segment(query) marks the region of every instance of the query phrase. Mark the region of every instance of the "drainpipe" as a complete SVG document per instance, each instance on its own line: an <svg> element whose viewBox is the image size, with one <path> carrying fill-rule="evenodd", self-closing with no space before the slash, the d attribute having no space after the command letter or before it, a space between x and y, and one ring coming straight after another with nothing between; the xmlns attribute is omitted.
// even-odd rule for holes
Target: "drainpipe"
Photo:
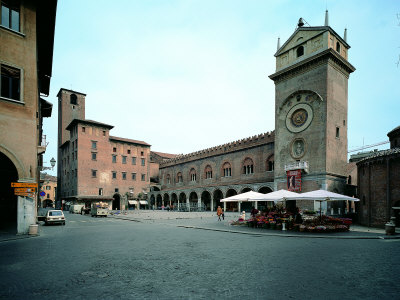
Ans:
<svg viewBox="0 0 400 300"><path fill-rule="evenodd" d="M386 187L387 185L386 193L387 217L386 219L389 221L390 221L391 213L391 203L390 186L390 158L388 158L386 159L387 165L387 182Z"/></svg>
<svg viewBox="0 0 400 300"><path fill-rule="evenodd" d="M372 164L368 163L368 180L369 178L368 185L368 218L368 227L372 226L371 225L371 165Z"/></svg>

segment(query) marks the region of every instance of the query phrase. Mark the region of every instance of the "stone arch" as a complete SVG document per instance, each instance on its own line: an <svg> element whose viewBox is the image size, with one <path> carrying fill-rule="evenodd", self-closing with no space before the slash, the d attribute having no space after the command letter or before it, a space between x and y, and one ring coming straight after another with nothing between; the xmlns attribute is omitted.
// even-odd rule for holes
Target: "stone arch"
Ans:
<svg viewBox="0 0 400 300"><path fill-rule="evenodd" d="M155 186L154 186L150 188L154 191L160 191L160 188Z"/></svg>
<svg viewBox="0 0 400 300"><path fill-rule="evenodd" d="M179 195L179 202L182 203L186 203L187 196L186 195L184 192L181 192Z"/></svg>
<svg viewBox="0 0 400 300"><path fill-rule="evenodd" d="M247 187L243 187L240 192L241 193L250 192L248 191L252 191L254 190L250 187L246 186Z"/></svg>
<svg viewBox="0 0 400 300"><path fill-rule="evenodd" d="M178 198L176 193L172 193L171 196L171 202L174 207L176 207L178 203Z"/></svg>
<svg viewBox="0 0 400 300"><path fill-rule="evenodd" d="M304 46L299 46L296 50L296 54L297 56L295 57L299 57L304 55Z"/></svg>
<svg viewBox="0 0 400 300"><path fill-rule="evenodd" d="M112 207L113 210L120 210L121 208L121 197L119 193L115 193L113 196Z"/></svg>
<svg viewBox="0 0 400 300"><path fill-rule="evenodd" d="M260 210L264 210L264 209L272 207L274 204L274 202L268 201L261 201L257 202L257 208ZM260 193L265 194L269 193L273 191L270 187L266 186L263 186L258 189L259 194Z"/></svg>
<svg viewBox="0 0 400 300"><path fill-rule="evenodd" d="M18 204L17 196L14 195L13 188L11 188L11 182L16 182L19 180L17 167L14 163L12 159L6 155L4 153L0 152L0 214L0 227L3 228L10 229L14 233L16 233L17 226Z"/></svg>
<svg viewBox="0 0 400 300"><path fill-rule="evenodd" d="M305 97L306 102L310 102L317 101L321 102L324 100L323 99L317 92L310 90L297 90L290 95L283 101L278 110L280 112L289 101L296 101L298 97Z"/></svg>
<svg viewBox="0 0 400 300"><path fill-rule="evenodd" d="M229 211L237 212L238 210L238 202L226 202L226 210ZM238 194L236 190L232 188L231 188L227 190L225 198L236 195Z"/></svg>
<svg viewBox="0 0 400 300"><path fill-rule="evenodd" d="M214 189L213 196L213 200L214 210L215 212L218 206L224 207L223 206L223 205L220 200L224 198L223 195L222 191L220 189L216 189L215 191Z"/></svg>
<svg viewBox="0 0 400 300"><path fill-rule="evenodd" d="M209 191L206 190L202 192L201 197L201 201L202 205L204 205L206 211L210 211L211 209L211 195Z"/></svg>
<svg viewBox="0 0 400 300"><path fill-rule="evenodd" d="M156 206L157 208L161 208L162 204L162 198L161 194L158 194L156 198Z"/></svg>
<svg viewBox="0 0 400 300"><path fill-rule="evenodd" d="M71 94L70 97L70 104L75 105L77 105L77 95L75 94Z"/></svg>
<svg viewBox="0 0 400 300"><path fill-rule="evenodd" d="M150 196L150 207L155 207L156 204L155 197L153 194Z"/></svg>
<svg viewBox="0 0 400 300"><path fill-rule="evenodd" d="M3 153L13 164L16 169L18 174L18 178L23 179L21 178L29 177L33 177L26 174L26 169L25 169L23 164L12 151L7 148L4 144L0 144L0 153Z"/></svg>
<svg viewBox="0 0 400 300"><path fill-rule="evenodd" d="M168 193L165 193L163 197L163 205L165 206L169 206L171 204L170 201L170 197Z"/></svg>

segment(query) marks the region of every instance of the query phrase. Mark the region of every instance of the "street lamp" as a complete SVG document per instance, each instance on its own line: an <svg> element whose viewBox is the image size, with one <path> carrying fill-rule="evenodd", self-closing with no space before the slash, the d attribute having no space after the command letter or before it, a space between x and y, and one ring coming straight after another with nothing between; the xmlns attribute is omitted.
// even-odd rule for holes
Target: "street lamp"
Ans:
<svg viewBox="0 0 400 300"><path fill-rule="evenodd" d="M54 166L55 166L56 160L55 161L54 156L50 161L51 167L47 167L39 166L39 167L41 171L46 170L53 170Z"/></svg>

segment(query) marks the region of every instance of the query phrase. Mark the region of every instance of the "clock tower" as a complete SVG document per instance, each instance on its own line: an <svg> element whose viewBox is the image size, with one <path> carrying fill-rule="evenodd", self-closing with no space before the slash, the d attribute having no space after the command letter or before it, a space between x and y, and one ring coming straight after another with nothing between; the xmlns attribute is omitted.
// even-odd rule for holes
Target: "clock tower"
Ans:
<svg viewBox="0 0 400 300"><path fill-rule="evenodd" d="M348 82L349 74L356 70L348 61L348 51L350 47L346 40L346 30L343 38L338 35L328 24L326 15L325 26L311 27L304 26L304 21L300 19L296 30L282 46L278 45L278 49L275 55L276 59L276 72L269 76L275 83L275 185L275 189L287 189L304 192L321 189L343 193L346 182L345 168L347 163L347 138Z"/></svg>

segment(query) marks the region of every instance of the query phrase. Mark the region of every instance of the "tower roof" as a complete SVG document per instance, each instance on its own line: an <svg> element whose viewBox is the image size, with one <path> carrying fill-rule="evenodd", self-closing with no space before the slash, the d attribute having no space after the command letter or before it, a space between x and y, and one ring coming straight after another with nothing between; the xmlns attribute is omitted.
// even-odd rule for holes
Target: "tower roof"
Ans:
<svg viewBox="0 0 400 300"><path fill-rule="evenodd" d="M313 26L305 27L301 26L303 27L298 27L295 31L289 38L277 51L274 55L276 57L283 53L290 48L288 47L287 47L295 38L300 32L310 32L314 31L315 33L314 37L328 31L332 34L348 49L350 48L350 45L339 35L329 26Z"/></svg>

